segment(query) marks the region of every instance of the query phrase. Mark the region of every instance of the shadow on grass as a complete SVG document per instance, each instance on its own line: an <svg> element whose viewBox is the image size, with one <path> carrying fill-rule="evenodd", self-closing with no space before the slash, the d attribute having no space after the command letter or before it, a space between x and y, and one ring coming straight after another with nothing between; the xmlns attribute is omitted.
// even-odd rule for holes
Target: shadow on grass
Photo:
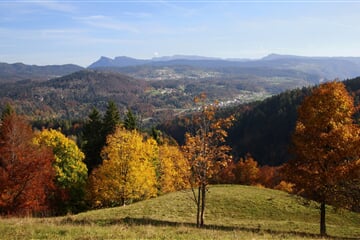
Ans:
<svg viewBox="0 0 360 240"><path fill-rule="evenodd" d="M183 226L193 228L197 228L195 223L184 223L153 219L149 218L134 218L128 217L116 219L107 219L93 220L85 219L79 220L69 217L62 220L61 223L63 224L86 225L90 225L94 224L100 226L108 226L122 224L133 225L138 226L142 225L163 226L178 227ZM245 227L229 226L215 225L205 225L200 229L205 229L225 231L242 231L256 233L267 233L273 235L291 235L312 238L325 239L318 234L314 234L310 233L294 231L279 231L268 229L262 229L260 224L257 228ZM355 237L342 237L326 236L326 239L339 240L355 240L360 239Z"/></svg>

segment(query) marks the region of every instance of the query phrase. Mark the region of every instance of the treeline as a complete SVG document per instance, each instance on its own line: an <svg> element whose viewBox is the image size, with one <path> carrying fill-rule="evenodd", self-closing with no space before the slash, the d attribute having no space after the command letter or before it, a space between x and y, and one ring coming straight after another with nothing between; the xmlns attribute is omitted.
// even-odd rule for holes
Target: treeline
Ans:
<svg viewBox="0 0 360 240"><path fill-rule="evenodd" d="M91 112L81 131L82 143L79 148L74 136L65 136L60 129L56 130L51 128L33 129L26 117L19 115L9 106L3 111L0 130L0 215L55 215L83 211L90 208L117 206L152 197L171 191L175 191L188 187L187 179L188 173L187 163L181 153L179 147L162 138L155 129L149 134L143 133L138 130L138 121L130 110L122 122L117 107L113 102L109 102L105 115L102 118L96 109Z"/></svg>
<svg viewBox="0 0 360 240"><path fill-rule="evenodd" d="M191 187L191 167L189 161L184 155L184 151L172 138L164 136L160 131L153 128L148 131L141 131L140 122L130 109L122 119L115 103L110 101L103 117L95 107L90 113L87 120L77 121L72 124L63 121L43 123L37 122L32 125L26 116L19 115L9 106L5 107L1 118L0 139L0 215L59 215L71 212L76 213L87 209L96 208L118 206L153 197L158 195ZM243 160L235 161L231 158L215 169L217 173L208 179L212 184L229 183L256 185L261 185L265 187L279 187L280 181L278 169L270 167L259 167L256 161L249 155Z"/></svg>

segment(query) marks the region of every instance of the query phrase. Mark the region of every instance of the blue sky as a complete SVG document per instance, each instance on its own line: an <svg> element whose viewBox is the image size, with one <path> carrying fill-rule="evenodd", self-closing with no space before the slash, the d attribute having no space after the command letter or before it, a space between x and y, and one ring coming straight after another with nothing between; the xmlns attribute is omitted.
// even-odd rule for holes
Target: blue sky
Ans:
<svg viewBox="0 0 360 240"><path fill-rule="evenodd" d="M111 57L124 56L146 59L158 56L168 56L177 54L194 55L225 58L260 58L271 53L287 54L307 56L360 56L360 1L242 1L238 0L220 1L183 1L179 0L147 1L113 1L49 1L13 1L0 0L0 62L35 64L39 65L72 63L87 67L101 56Z"/></svg>

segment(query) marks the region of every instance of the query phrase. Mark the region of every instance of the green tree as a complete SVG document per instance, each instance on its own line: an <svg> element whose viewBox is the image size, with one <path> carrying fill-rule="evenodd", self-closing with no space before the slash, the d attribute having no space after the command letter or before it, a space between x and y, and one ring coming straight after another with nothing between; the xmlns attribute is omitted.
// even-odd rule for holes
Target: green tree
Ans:
<svg viewBox="0 0 360 240"><path fill-rule="evenodd" d="M228 154L231 148L223 144L228 133L224 130L231 127L232 117L224 119L216 119L215 114L219 104L206 105L206 95L202 94L197 98L195 98L195 102L201 104L199 113L194 115L193 119L194 133L187 132L185 135L185 144L183 147L184 156L188 159L191 173L190 179L193 192L193 199L197 206L197 226L201 228L204 224L204 219L207 187L211 178L216 174L218 169L220 169L218 165L226 164L230 157ZM196 194L195 188L197 188L197 192Z"/></svg>
<svg viewBox="0 0 360 240"><path fill-rule="evenodd" d="M110 134L114 133L116 128L120 123L120 114L117 106L115 102L113 101L109 101L108 104L107 109L106 111L103 119L102 134L105 138L105 142L104 143L106 142L106 137Z"/></svg>
<svg viewBox="0 0 360 240"><path fill-rule="evenodd" d="M45 129L38 133L34 141L37 145L50 147L54 153L55 159L53 165L56 174L55 179L55 183L60 189L65 190L66 195L68 195L70 199L62 199L64 207L69 209L65 210L77 211L83 199L85 191L85 186L87 179L87 167L83 161L85 156L77 146L75 142L56 130L51 129L49 130Z"/></svg>
<svg viewBox="0 0 360 240"><path fill-rule="evenodd" d="M162 132L159 130L158 130L153 126L151 129L150 135L158 144L159 145L163 144L163 139Z"/></svg>
<svg viewBox="0 0 360 240"><path fill-rule="evenodd" d="M102 159L100 154L102 149L105 144L106 140L106 136L103 136L103 132L102 129L103 125L102 120L102 116L96 108L93 108L92 112L89 114L88 121L84 124L83 133L82 131L83 144L82 148L85 155L85 162L87 166L88 172L90 174L92 170L98 166L102 163Z"/></svg>
<svg viewBox="0 0 360 240"><path fill-rule="evenodd" d="M102 155L104 159L103 164L93 171L89 178L88 195L88 199L93 207L105 207L123 205L130 203L135 200L146 199L157 195L157 193L154 161L157 157L157 147L156 142L152 139L144 140L142 135L135 130L129 131L119 126L114 133L108 136L107 143L102 152Z"/></svg>
<svg viewBox="0 0 360 240"><path fill-rule="evenodd" d="M5 117L10 115L15 112L14 111L14 110L12 106L11 106L8 102L2 112L1 119L0 119L2 122L5 118Z"/></svg>
<svg viewBox="0 0 360 240"><path fill-rule="evenodd" d="M136 117L132 112L130 108L128 108L127 113L124 120L124 127L128 130L138 130L138 124L137 120L138 121Z"/></svg>
<svg viewBox="0 0 360 240"><path fill-rule="evenodd" d="M304 100L298 110L298 117L295 131L293 135L293 148L295 156L284 168L286 180L295 184L294 189L300 194L312 200L320 202L320 235L326 236L326 226L325 222L326 204L331 204L342 206L347 202L342 190L341 192L339 188L340 184L353 180L356 175L348 173L355 172L359 165L359 158L360 154L359 141L360 131L358 125L354 124L352 117L355 111L353 99L346 90L343 83L334 81L323 84L313 90L312 94Z"/></svg>
<svg viewBox="0 0 360 240"><path fill-rule="evenodd" d="M113 133L118 125L120 124L120 114L115 102L109 100L106 112L103 118L99 112L95 107L89 115L88 120L85 124L82 134L83 140L83 144L82 148L85 154L85 162L87 166L89 175L92 171L92 170L99 166L102 162L101 152L106 143L106 139L108 135Z"/></svg>

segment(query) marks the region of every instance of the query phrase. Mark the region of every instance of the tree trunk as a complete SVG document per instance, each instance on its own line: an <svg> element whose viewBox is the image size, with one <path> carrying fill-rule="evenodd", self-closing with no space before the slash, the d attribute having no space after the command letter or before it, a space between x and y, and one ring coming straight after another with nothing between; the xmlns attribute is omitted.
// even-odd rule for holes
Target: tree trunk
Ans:
<svg viewBox="0 0 360 240"><path fill-rule="evenodd" d="M201 191L201 216L200 227L203 227L204 225L204 214L205 210L206 196L206 188L205 184L202 184L201 187L202 188Z"/></svg>
<svg viewBox="0 0 360 240"><path fill-rule="evenodd" d="M321 204L320 209L320 235L322 236L326 236L326 226L325 219L326 207L325 202L324 200Z"/></svg>
<svg viewBox="0 0 360 240"><path fill-rule="evenodd" d="M200 210L201 194L201 184L198 188L198 192L197 205L197 227L200 227Z"/></svg>

